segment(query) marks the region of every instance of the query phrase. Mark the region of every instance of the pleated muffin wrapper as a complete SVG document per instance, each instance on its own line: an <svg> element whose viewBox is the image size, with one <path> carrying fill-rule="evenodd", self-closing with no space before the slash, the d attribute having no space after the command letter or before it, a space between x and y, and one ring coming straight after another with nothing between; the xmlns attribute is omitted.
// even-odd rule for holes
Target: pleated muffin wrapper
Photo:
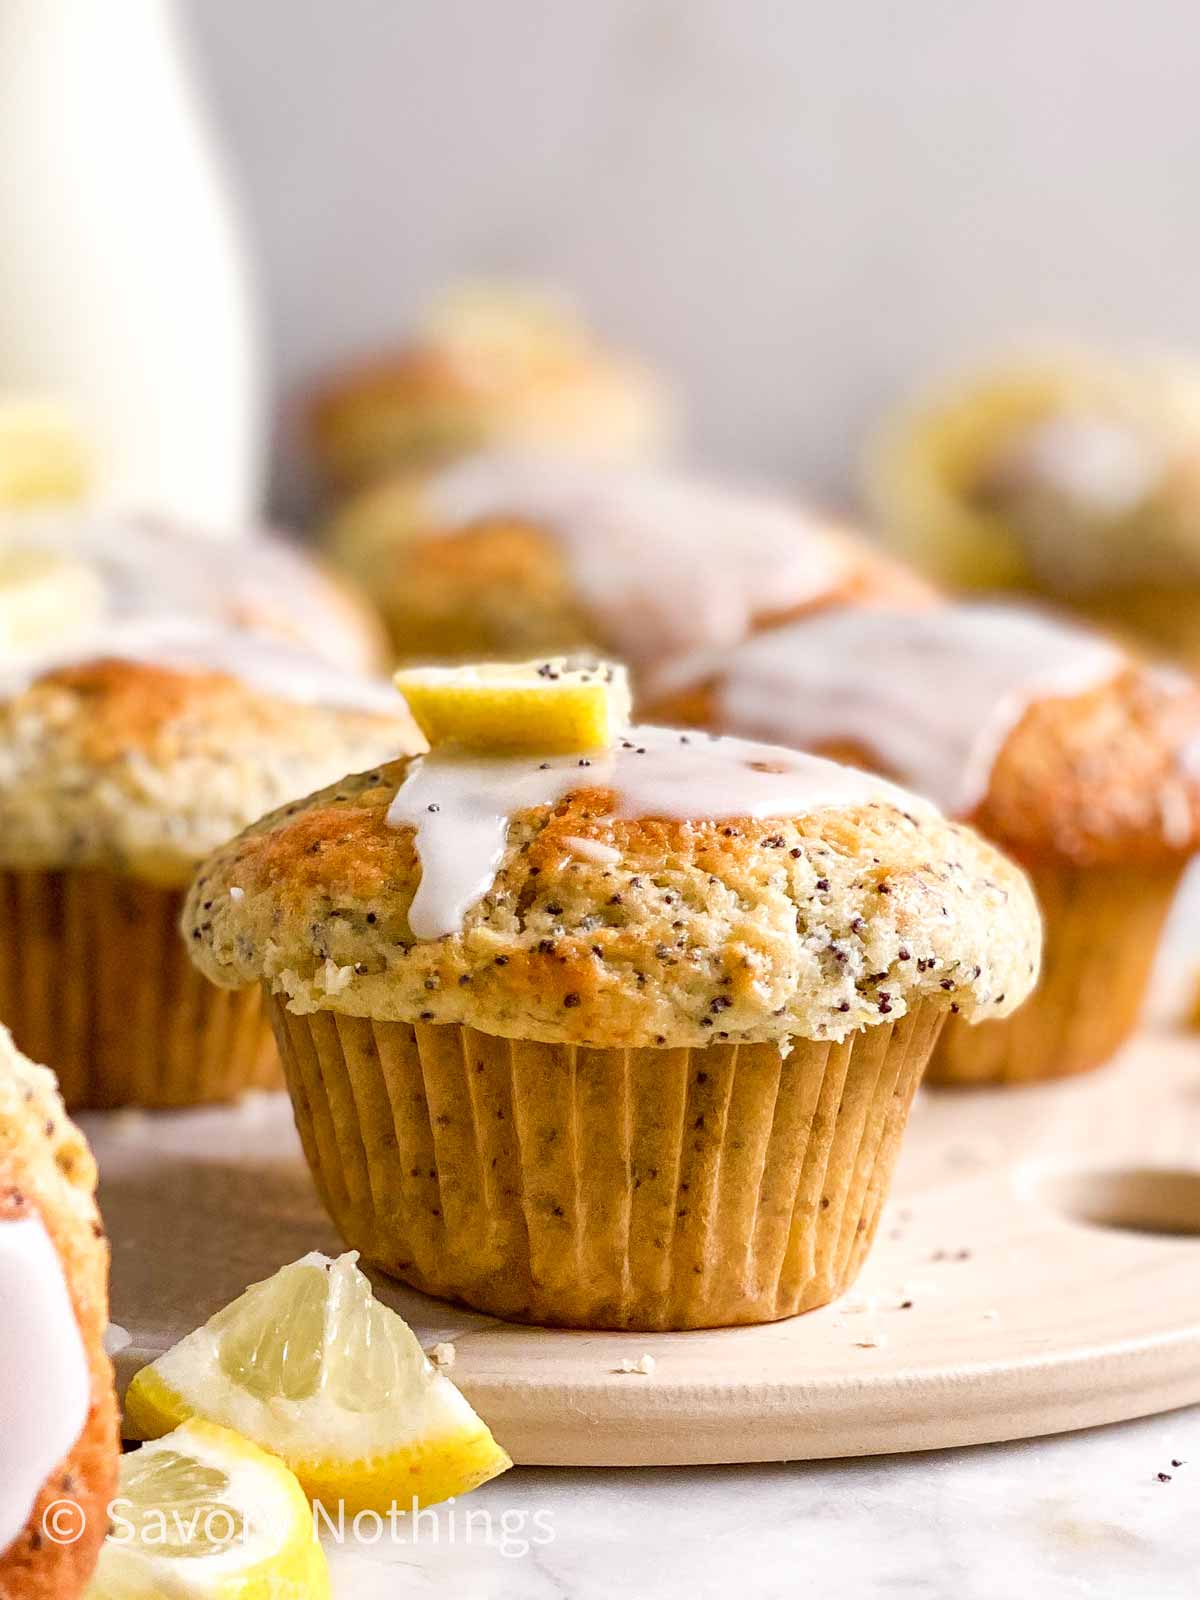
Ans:
<svg viewBox="0 0 1200 1600"><path fill-rule="evenodd" d="M928 1000L897 1021L879 1023L836 1043L796 1040L788 1053L769 1043L682 1048L607 1049L508 1040L457 1025L373 1021L325 1011L296 1016L274 996L269 1003L304 1148L325 1205L347 1243L374 1265L420 1289L513 1321L596 1329L674 1330L771 1321L828 1303L855 1280L875 1231L911 1102L947 1012Z"/></svg>
<svg viewBox="0 0 1200 1600"><path fill-rule="evenodd" d="M1175 863L1161 868L1033 867L1030 875L1043 917L1044 939L1041 977L1033 995L1010 1018L971 1025L953 1017L942 1034L929 1065L929 1082L950 1085L1026 1083L1082 1073L1104 1064L1118 1052L1137 1025L1147 993L1163 928L1184 868Z"/></svg>
<svg viewBox="0 0 1200 1600"><path fill-rule="evenodd" d="M247 1088L278 1088L283 1083L273 1039L257 990L217 990L193 967L178 928L185 893L98 869L0 872L0 1015L25 1055L55 1068L68 1109L182 1107L234 1099Z"/></svg>

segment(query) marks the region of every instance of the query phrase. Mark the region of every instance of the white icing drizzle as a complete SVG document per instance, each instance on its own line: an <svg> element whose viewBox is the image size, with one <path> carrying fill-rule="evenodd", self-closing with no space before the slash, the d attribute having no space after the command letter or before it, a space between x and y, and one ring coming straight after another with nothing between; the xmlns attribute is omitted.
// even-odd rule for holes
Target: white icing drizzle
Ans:
<svg viewBox="0 0 1200 1600"><path fill-rule="evenodd" d="M988 482L1037 579L1053 592L1088 590L1111 579L1114 565L1125 570L1154 553L1151 544L1131 551L1123 520L1149 500L1161 484L1170 462L1165 445L1120 419L1099 414L1079 413L1049 417L1016 434L999 453L988 474Z"/></svg>
<svg viewBox="0 0 1200 1600"><path fill-rule="evenodd" d="M399 693L387 682L340 670L300 646L265 636L180 618L134 620L92 630L66 648L0 666L0 699L20 694L42 673L108 657L163 667L185 673L223 672L263 693L298 703L342 710L403 716L405 708Z"/></svg>
<svg viewBox="0 0 1200 1600"><path fill-rule="evenodd" d="M848 544L785 500L681 476L638 470L613 471L580 462L497 454L470 458L436 475L428 486L437 525L449 532L486 516L517 516L545 528L564 548L574 584L614 651L639 668L681 653L732 645L748 633L756 616L817 603L837 588L848 572Z"/></svg>
<svg viewBox="0 0 1200 1600"><path fill-rule="evenodd" d="M414 761L389 810L388 824L414 828L422 874L410 913L411 930L419 939L435 939L459 930L468 911L489 891L503 857L510 818L526 809L553 805L584 787L613 791L616 817L715 820L731 817L786 819L826 808L887 802L907 811L928 811L926 804L883 780L810 755L740 740L647 727L630 729L618 745L585 755L480 757L439 750Z"/></svg>
<svg viewBox="0 0 1200 1600"><path fill-rule="evenodd" d="M1167 459L1143 433L1114 418L1080 413L1046 418L1018 434L1008 445L995 467L996 477L1014 484L1038 485L1050 489L1081 512L1099 517L1116 517L1130 511L1157 486Z"/></svg>
<svg viewBox="0 0 1200 1600"><path fill-rule="evenodd" d="M43 1484L80 1438L90 1408L90 1379L87 1358L59 1258L41 1220L32 1218L0 1222L0 1554L9 1548L25 1526Z"/></svg>
<svg viewBox="0 0 1200 1600"><path fill-rule="evenodd" d="M1112 679L1129 659L1107 640L1033 611L980 603L909 613L839 609L755 637L726 658L718 683L718 721L739 733L808 749L838 743L860 746L899 779L955 815L969 815L984 795L998 751L1030 706L1038 701L1081 694Z"/></svg>
<svg viewBox="0 0 1200 1600"><path fill-rule="evenodd" d="M310 652L331 662L367 666L367 647L360 632L332 599L326 579L301 552L277 537L258 536L241 540L235 546L177 524L144 517L95 517L27 512L0 518L0 548L41 550L91 566L100 581L101 623L121 624L136 620L182 617L224 626L263 627L303 642Z"/></svg>

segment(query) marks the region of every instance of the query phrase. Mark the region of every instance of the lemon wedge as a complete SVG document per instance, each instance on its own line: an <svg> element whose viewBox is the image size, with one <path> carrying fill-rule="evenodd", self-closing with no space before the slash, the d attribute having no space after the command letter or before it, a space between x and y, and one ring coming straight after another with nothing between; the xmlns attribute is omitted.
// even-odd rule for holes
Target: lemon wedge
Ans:
<svg viewBox="0 0 1200 1600"><path fill-rule="evenodd" d="M122 1458L117 1498L112 1503L110 1528L86 1600L186 1600L193 1596L214 1600L328 1600L331 1590L326 1558L315 1535L313 1511L294 1475L276 1458L227 1429L193 1420L169 1435Z"/></svg>
<svg viewBox="0 0 1200 1600"><path fill-rule="evenodd" d="M379 1303L352 1252L334 1261L313 1253L253 1287L134 1378L126 1398L126 1428L135 1437L156 1438L194 1415L229 1426L284 1459L310 1496L344 1513L405 1511L465 1493L507 1469L512 1462L455 1386L427 1360L414 1334L397 1314Z"/></svg>
<svg viewBox="0 0 1200 1600"><path fill-rule="evenodd" d="M399 671L393 679L430 746L453 744L467 750L501 754L527 751L551 754L608 748L629 722L631 701L626 669L609 663L572 664L562 657L525 663L473 665L455 668L423 667Z"/></svg>
<svg viewBox="0 0 1200 1600"><path fill-rule="evenodd" d="M87 489L90 476L87 452L68 416L52 403L26 399L0 399L0 507L14 507L79 501Z"/></svg>
<svg viewBox="0 0 1200 1600"><path fill-rule="evenodd" d="M106 611L104 582L96 570L81 560L17 542L0 550L0 651L19 654L52 648L54 644L98 625Z"/></svg>

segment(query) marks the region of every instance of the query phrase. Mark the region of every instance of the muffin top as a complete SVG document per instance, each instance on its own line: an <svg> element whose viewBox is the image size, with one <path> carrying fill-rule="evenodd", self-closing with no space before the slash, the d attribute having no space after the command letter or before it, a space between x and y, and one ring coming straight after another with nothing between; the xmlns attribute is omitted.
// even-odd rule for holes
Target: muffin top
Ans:
<svg viewBox="0 0 1200 1600"><path fill-rule="evenodd" d="M1029 608L964 603L916 612L832 610L760 636L704 667L656 708L659 714L862 762L912 787L1030 861L1051 854L1079 862L1144 862L1191 854L1200 842L1200 686L1181 673L1144 665L1099 634Z"/></svg>
<svg viewBox="0 0 1200 1600"><path fill-rule="evenodd" d="M1038 968L1040 929L1032 896L1023 874L978 837L878 778L774 747L636 727L613 747L587 756L469 757L446 750L377 768L264 818L205 862L189 894L183 924L195 959L211 979L230 987L263 980L296 1011L326 1010L381 1019L469 1024L493 1035L614 1047L830 1038L900 1017L919 998L975 1018L1004 1016L1027 994Z"/></svg>
<svg viewBox="0 0 1200 1600"><path fill-rule="evenodd" d="M0 521L0 667L56 660L67 654L93 653L107 628L132 622L180 619L253 631L305 646L313 655L349 670L367 671L379 661L382 643L376 618L348 585L282 539L264 534L225 540L158 518L59 512L8 516Z"/></svg>
<svg viewBox="0 0 1200 1600"><path fill-rule="evenodd" d="M187 883L199 859L263 813L346 770L423 747L402 701L390 686L336 671L295 647L255 636L177 624L112 629L104 655L51 669L37 676L0 673L0 865L11 869L108 868L167 886Z"/></svg>
<svg viewBox="0 0 1200 1600"><path fill-rule="evenodd" d="M541 292L493 286L465 286L447 295L431 309L411 343L353 365L316 392L310 414L310 433L318 464L330 483L341 489L359 487L389 471L424 466L496 446L543 448L598 459L636 459L660 454L674 430L674 404L665 386L648 368L605 347L567 300Z"/></svg>
<svg viewBox="0 0 1200 1600"><path fill-rule="evenodd" d="M0 1592L26 1595L74 1593L93 1560L107 1520L103 1511L114 1490L117 1456L116 1417L111 1368L101 1346L107 1319L107 1250L95 1201L96 1167L84 1139L66 1116L52 1072L27 1061L13 1046L7 1030L0 1026L0 1286L6 1310L0 1326L0 1529ZM42 1547L35 1530L20 1537L40 1494L50 1501L65 1493L85 1507L89 1523L80 1549ZM60 1465L66 1473L58 1482L46 1482Z"/></svg>
<svg viewBox="0 0 1200 1600"><path fill-rule="evenodd" d="M645 685L676 656L734 645L756 627L832 603L925 604L933 597L928 586L836 525L778 497L676 473L599 466L512 454L479 456L423 477L383 484L347 507L333 525L334 545L355 572L373 573L399 649L404 655L509 655L564 649L599 649L630 663Z"/></svg>
<svg viewBox="0 0 1200 1600"><path fill-rule="evenodd" d="M1200 375L1195 368L1141 354L1064 347L1016 353L925 398L888 426L872 454L868 488L880 526L898 547L950 582L990 588L1008 584L1083 599L1114 584L1177 582L1181 573L1200 573Z"/></svg>

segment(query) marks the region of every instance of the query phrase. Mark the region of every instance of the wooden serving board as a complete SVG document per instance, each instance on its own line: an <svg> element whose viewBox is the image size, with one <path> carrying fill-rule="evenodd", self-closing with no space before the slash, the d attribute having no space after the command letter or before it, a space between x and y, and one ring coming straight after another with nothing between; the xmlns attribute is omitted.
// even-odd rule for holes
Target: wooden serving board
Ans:
<svg viewBox="0 0 1200 1600"><path fill-rule="evenodd" d="M1077 1080L1008 1091L923 1091L915 1107L880 1236L857 1287L835 1306L763 1328L653 1335L551 1331L505 1324L385 1283L383 1291L428 1344L449 1339L458 1349L453 1375L518 1463L590 1466L753 1462L909 1451L1031 1436L1119 1420L1200 1401L1200 1037L1152 1032L1141 1035L1113 1067ZM282 1095L230 1110L163 1115L121 1113L84 1119L103 1167L102 1201L113 1244L113 1317L132 1341L116 1358L123 1381L244 1289L309 1250L340 1248L312 1190ZM618 1370L645 1353L654 1359L650 1375Z"/></svg>

